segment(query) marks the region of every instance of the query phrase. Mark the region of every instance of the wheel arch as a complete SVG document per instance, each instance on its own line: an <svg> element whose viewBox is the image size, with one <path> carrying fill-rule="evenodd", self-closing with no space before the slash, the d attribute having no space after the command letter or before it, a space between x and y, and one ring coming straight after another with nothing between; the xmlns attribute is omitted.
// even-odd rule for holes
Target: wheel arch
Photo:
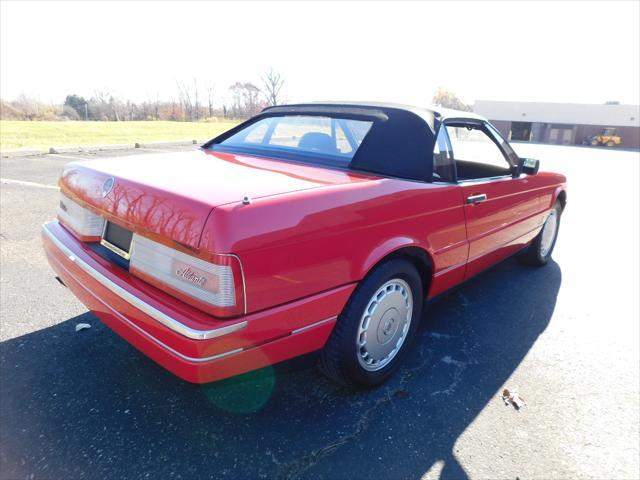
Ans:
<svg viewBox="0 0 640 480"><path fill-rule="evenodd" d="M563 210L565 209L567 198L566 190L565 190L560 187L556 190L554 197L553 202L554 205L556 201L559 201Z"/></svg>
<svg viewBox="0 0 640 480"><path fill-rule="evenodd" d="M364 278L376 267L380 264L386 261L397 258L401 258L409 260L416 268L423 282L423 292L426 297L433 279L434 265L433 260L429 252L424 248L409 239L396 240L387 242L372 252L367 259L361 271L360 278Z"/></svg>

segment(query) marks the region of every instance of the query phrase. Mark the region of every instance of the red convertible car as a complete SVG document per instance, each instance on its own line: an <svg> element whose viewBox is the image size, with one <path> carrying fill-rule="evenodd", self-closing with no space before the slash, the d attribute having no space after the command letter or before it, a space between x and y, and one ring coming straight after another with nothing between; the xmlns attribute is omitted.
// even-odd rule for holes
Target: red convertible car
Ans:
<svg viewBox="0 0 640 480"><path fill-rule="evenodd" d="M418 328L423 303L515 253L527 264L543 265L550 260L566 200L566 179L562 175L538 171L539 161L519 158L509 144L485 118L466 112L382 104L319 103L272 107L203 145L198 151L95 160L68 164L61 175L58 219L42 226L43 242L49 261L61 281L109 327L165 368L187 381L202 383L221 379L318 350L323 371L342 383L373 387L387 379L402 361Z"/></svg>

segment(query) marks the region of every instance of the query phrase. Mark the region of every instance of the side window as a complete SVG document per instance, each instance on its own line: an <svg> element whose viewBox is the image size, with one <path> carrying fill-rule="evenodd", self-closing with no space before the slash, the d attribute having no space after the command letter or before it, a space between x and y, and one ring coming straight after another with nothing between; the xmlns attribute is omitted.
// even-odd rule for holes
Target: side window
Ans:
<svg viewBox="0 0 640 480"><path fill-rule="evenodd" d="M512 164L516 165L519 159L517 154L513 149L502 136L494 126L489 123L485 125L494 138L506 153L510 160L511 160Z"/></svg>
<svg viewBox="0 0 640 480"><path fill-rule="evenodd" d="M475 124L452 124L446 126L452 148L457 174L459 180L484 178L507 175L511 173L510 165L499 147L488 134Z"/></svg>
<svg viewBox="0 0 640 480"><path fill-rule="evenodd" d="M434 149L433 172L433 181L451 182L455 181L455 173L453 156L450 143L449 143L444 126L442 126L439 130Z"/></svg>

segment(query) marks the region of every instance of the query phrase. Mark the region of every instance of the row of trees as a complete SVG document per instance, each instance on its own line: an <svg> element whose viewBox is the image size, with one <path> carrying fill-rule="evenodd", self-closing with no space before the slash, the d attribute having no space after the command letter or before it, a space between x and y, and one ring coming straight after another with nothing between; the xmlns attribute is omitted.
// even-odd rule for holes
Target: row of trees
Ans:
<svg viewBox="0 0 640 480"><path fill-rule="evenodd" d="M120 99L106 90L97 90L89 99L75 94L69 94L62 105L46 104L23 95L13 101L0 101L0 118L15 120L98 120L121 121L151 120L195 121L219 118L246 118L255 114L268 105L276 105L282 103L282 90L285 82L281 74L271 69L261 76L261 85L258 86L251 82L235 82L228 88L231 99L230 104L217 102L215 89L212 84L203 88L195 78L192 82L177 82L177 95L168 100L162 100L158 97L141 102Z"/></svg>
<svg viewBox="0 0 640 480"><path fill-rule="evenodd" d="M203 89L199 88L197 81L177 83L177 96L169 100L158 99L136 102L120 99L103 90L97 91L89 99L73 94L66 97L64 104L60 105L45 104L24 96L10 102L2 101L0 107L0 118L18 120L99 120L122 121L149 120L194 121L219 118L246 118L255 114L268 105L276 105L282 102L281 92L285 81L279 73L269 70L261 79L263 84L259 87L250 82L235 82L229 88L230 104L216 104L216 93L212 85ZM464 111L470 111L471 107L463 102L452 92L439 87L432 99L433 104Z"/></svg>

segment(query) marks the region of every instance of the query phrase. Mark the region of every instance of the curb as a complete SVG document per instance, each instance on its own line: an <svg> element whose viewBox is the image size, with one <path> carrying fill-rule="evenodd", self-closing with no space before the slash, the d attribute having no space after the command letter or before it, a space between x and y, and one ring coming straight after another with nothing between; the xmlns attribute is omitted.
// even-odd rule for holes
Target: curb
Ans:
<svg viewBox="0 0 640 480"><path fill-rule="evenodd" d="M100 145L52 147L47 150L10 150L0 152L1 158L10 158L32 156L43 156L49 154L75 153L104 151L115 150L125 150L143 148L179 146L196 145L203 144L206 140L194 140L185 141L169 141L145 143L137 142L130 144L116 144Z"/></svg>
<svg viewBox="0 0 640 480"><path fill-rule="evenodd" d="M13 151L4 151L0 152L0 156L3 158L16 157L35 156L44 155L48 152L47 151L41 150L15 150Z"/></svg>

